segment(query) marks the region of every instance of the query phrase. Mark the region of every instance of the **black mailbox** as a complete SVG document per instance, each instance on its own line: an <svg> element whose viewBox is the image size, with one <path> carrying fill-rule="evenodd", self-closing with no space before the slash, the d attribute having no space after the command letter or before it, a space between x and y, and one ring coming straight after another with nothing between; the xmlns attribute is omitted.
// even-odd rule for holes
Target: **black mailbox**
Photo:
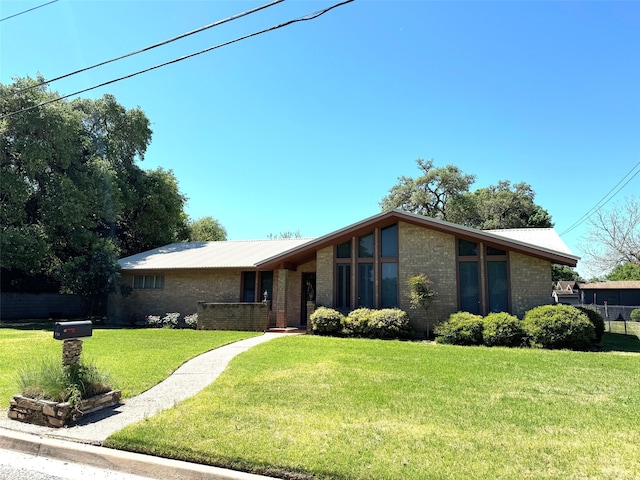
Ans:
<svg viewBox="0 0 640 480"><path fill-rule="evenodd" d="M54 326L54 339L61 340L92 336L92 322L88 320L85 321L56 322Z"/></svg>

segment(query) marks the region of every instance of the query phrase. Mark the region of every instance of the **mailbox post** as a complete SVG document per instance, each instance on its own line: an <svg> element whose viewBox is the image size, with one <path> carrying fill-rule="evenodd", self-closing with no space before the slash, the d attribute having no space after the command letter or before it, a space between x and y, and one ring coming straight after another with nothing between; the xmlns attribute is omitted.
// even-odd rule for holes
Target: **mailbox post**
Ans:
<svg viewBox="0 0 640 480"><path fill-rule="evenodd" d="M78 364L82 351L82 342L81 338L92 336L92 321L73 321L71 322L56 322L54 326L54 339L63 340L62 357L62 362L63 366Z"/></svg>

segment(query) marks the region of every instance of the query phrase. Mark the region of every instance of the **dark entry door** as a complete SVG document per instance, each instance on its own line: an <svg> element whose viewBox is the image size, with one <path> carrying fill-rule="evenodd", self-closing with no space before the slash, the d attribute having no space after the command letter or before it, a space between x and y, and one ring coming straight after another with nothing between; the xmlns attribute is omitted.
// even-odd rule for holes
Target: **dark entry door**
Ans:
<svg viewBox="0 0 640 480"><path fill-rule="evenodd" d="M301 299L302 303L301 308L301 312L300 325L303 326L307 324L307 302L311 301L315 302L316 284L316 272L302 272L302 286Z"/></svg>

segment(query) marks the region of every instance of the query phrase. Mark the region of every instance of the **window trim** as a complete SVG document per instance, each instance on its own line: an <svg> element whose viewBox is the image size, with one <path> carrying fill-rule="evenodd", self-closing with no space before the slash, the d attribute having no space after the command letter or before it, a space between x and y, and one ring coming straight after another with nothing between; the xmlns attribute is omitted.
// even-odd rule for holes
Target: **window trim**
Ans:
<svg viewBox="0 0 640 480"><path fill-rule="evenodd" d="M137 290L163 290L165 282L165 274L152 274L146 273L144 274L139 274L133 275L132 284L132 289ZM147 287L147 277L153 277L153 286ZM141 287L138 283L138 279L141 279L142 285Z"/></svg>

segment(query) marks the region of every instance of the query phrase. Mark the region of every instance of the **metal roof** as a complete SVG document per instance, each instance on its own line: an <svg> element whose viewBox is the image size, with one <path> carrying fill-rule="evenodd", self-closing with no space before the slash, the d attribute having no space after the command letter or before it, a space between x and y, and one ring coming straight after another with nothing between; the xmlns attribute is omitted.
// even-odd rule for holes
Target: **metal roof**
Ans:
<svg viewBox="0 0 640 480"><path fill-rule="evenodd" d="M433 228L453 234L490 242L566 265L574 266L579 258L573 255L554 230L545 228L494 230L479 230L428 217L395 210L381 213L319 238L305 238L241 241L227 241L176 243L121 259L118 264L125 270L152 270L206 268L274 268L283 262L299 263L314 258L316 249L332 244L346 236L363 234L374 226L384 226L389 222L408 221L427 228Z"/></svg>
<svg viewBox="0 0 640 480"><path fill-rule="evenodd" d="M573 255L561 238L553 228L521 228L517 229L483 230L484 232L500 236L501 237L513 240L533 246L543 248L554 251Z"/></svg>
<svg viewBox="0 0 640 480"><path fill-rule="evenodd" d="M286 239L239 241L187 242L175 243L120 259L118 262L123 270L142 270L212 268L253 268L259 262L267 258L280 254L309 242L310 238L297 238L293 239Z"/></svg>

